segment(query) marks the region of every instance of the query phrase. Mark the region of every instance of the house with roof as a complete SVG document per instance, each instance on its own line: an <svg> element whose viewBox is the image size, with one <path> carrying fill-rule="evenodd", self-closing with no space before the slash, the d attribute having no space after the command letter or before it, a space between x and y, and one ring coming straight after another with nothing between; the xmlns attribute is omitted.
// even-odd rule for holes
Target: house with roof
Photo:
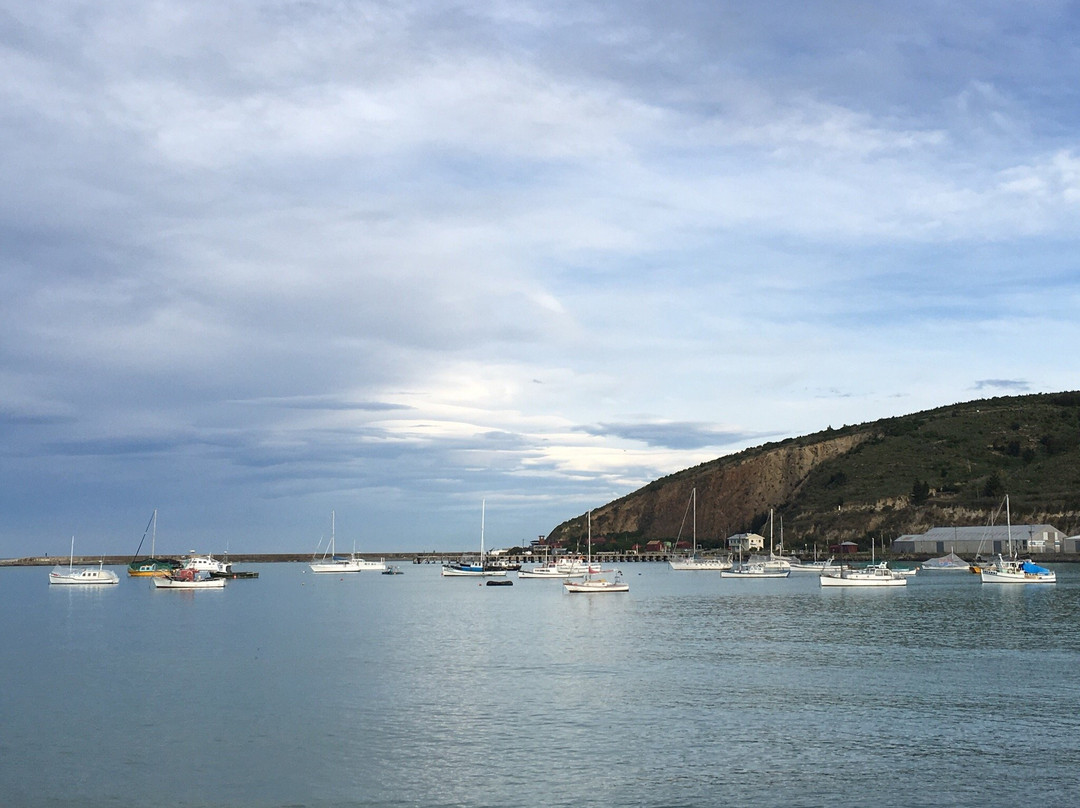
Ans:
<svg viewBox="0 0 1080 808"><path fill-rule="evenodd" d="M727 538L727 546L730 552L736 553L741 552L751 552L764 550L765 537L755 533L738 533Z"/></svg>

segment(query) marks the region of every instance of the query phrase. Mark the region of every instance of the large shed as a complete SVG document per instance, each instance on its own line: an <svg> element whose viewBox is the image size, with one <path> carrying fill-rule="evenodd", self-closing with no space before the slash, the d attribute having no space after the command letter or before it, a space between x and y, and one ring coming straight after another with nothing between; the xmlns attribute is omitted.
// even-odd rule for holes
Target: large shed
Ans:
<svg viewBox="0 0 1080 808"><path fill-rule="evenodd" d="M1008 554L1010 539L1015 552L1025 554L1055 553L1066 551L1064 533L1053 526L1044 525L1011 525L948 527L935 527L923 534L908 534L899 537L892 542L892 549L894 553L942 555L952 551L961 556Z"/></svg>

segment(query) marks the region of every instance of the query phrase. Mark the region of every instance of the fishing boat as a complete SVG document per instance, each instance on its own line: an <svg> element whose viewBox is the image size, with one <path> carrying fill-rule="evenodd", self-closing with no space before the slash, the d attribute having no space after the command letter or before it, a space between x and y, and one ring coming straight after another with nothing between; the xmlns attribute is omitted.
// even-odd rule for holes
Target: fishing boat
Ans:
<svg viewBox="0 0 1080 808"><path fill-rule="evenodd" d="M824 587L887 587L906 586L908 576L903 572L889 568L887 561L878 562L874 561L874 543L872 538L872 559L871 564L863 568L842 568L836 571L822 574L819 578L820 585Z"/></svg>
<svg viewBox="0 0 1080 808"><path fill-rule="evenodd" d="M386 575L402 575L403 571L398 566L392 565L387 565L381 574Z"/></svg>
<svg viewBox="0 0 1080 808"><path fill-rule="evenodd" d="M588 513L588 551L587 556L588 560L587 571L583 580L566 580L563 584L564 590L569 593L620 593L629 591L629 584L623 581L620 574L614 570L594 569L592 565L591 550L591 509ZM613 580L595 576L610 572L615 573Z"/></svg>
<svg viewBox="0 0 1080 808"><path fill-rule="evenodd" d="M1005 499L1007 522L1008 547L1010 558L1006 559L999 553L996 562L988 566L980 567L980 580L984 583L1019 584L1056 584L1056 573L1029 560L1017 560L1011 534L1011 518L1008 494Z"/></svg>
<svg viewBox="0 0 1080 808"><path fill-rule="evenodd" d="M166 576L158 576L153 578L153 586L157 589L193 590L200 589L223 589L227 583L225 578L211 576L209 572L181 568Z"/></svg>
<svg viewBox="0 0 1080 808"><path fill-rule="evenodd" d="M712 557L698 557L696 542L696 488L692 488L691 499L687 509L692 509L692 550L690 555L685 557L669 559L669 565L672 570L687 571L697 570L704 571L718 571L729 570L734 566L730 556L726 558ZM681 525L676 541L676 547L682 531ZM685 512L683 519L685 523Z"/></svg>
<svg viewBox="0 0 1080 808"><path fill-rule="evenodd" d="M98 568L88 567L74 568L73 561L74 535L72 536L69 558L69 567L65 569L60 564L54 567L49 576L49 583L59 585L109 585L119 583L119 578L115 572L103 569L103 559L99 561Z"/></svg>
<svg viewBox="0 0 1080 808"><path fill-rule="evenodd" d="M822 574L819 578L820 585L824 587L852 587L856 586L869 587L891 587L907 585L907 576L889 568L885 561L862 568L844 568L832 573Z"/></svg>
<svg viewBox="0 0 1080 808"><path fill-rule="evenodd" d="M366 571L376 571L383 572L386 568L386 564L382 561L372 561L364 559L356 555L355 548L350 556L346 557L336 555L335 519L336 521L335 511L331 511L331 534L330 541L322 557L309 563L309 567L313 573L350 573Z"/></svg>
<svg viewBox="0 0 1080 808"><path fill-rule="evenodd" d="M480 554L478 562L474 564L463 561L455 563L444 564L441 569L441 576L446 577L506 577L506 569L494 569L485 566L484 532L486 511L486 499L482 504L482 512L480 546Z"/></svg>
<svg viewBox="0 0 1080 808"><path fill-rule="evenodd" d="M763 561L749 561L745 564L741 563L731 569L722 571L720 577L735 579L756 579L787 578L790 574L790 569L769 568Z"/></svg>
<svg viewBox="0 0 1080 808"><path fill-rule="evenodd" d="M532 568L523 568L518 571L518 579L558 579L583 578L587 574L588 566L581 558L560 558Z"/></svg>
<svg viewBox="0 0 1080 808"><path fill-rule="evenodd" d="M971 565L953 552L944 556L926 560L920 566L920 570L931 572L951 571L970 572Z"/></svg>
<svg viewBox="0 0 1080 808"><path fill-rule="evenodd" d="M129 577L155 577L169 575L181 566L180 562L172 558L156 558L156 535L157 509L155 509L136 551L135 556L128 565L127 570ZM139 558L139 553L149 531L151 535L151 552L149 557Z"/></svg>
<svg viewBox="0 0 1080 808"><path fill-rule="evenodd" d="M218 574L223 577L232 573L232 568L231 564L214 558L211 554L203 555L197 555L193 549L189 555L182 560L182 568L208 572L212 574Z"/></svg>

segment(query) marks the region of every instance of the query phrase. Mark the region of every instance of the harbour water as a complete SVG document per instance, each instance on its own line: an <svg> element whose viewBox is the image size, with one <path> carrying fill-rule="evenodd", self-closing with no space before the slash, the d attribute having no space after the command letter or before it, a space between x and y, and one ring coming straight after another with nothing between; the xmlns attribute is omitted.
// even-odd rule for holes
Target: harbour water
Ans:
<svg viewBox="0 0 1080 808"><path fill-rule="evenodd" d="M567 595L556 581L514 580L514 586L486 588L473 579L442 579L436 566L404 565L404 575L314 576L304 564L257 564L260 579L231 581L223 591L157 592L144 580L126 579L108 588L50 587L43 567L0 569L0 803L4 806L170 806L442 808L452 806L1062 806L1075 804L1080 765L1080 571L1060 564L1054 587L985 586L969 573L920 573L904 588L881 590L821 589L812 574L783 580L733 581L708 572L675 572L658 563L623 567L632 590L626 595Z"/></svg>

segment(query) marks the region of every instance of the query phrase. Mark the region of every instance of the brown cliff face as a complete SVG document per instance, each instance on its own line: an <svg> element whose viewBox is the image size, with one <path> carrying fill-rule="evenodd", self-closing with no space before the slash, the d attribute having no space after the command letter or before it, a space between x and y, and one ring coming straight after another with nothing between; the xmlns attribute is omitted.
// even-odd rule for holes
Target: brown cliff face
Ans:
<svg viewBox="0 0 1080 808"><path fill-rule="evenodd" d="M712 544L725 539L728 535L749 529L754 518L791 500L812 470L821 464L845 454L870 437L869 433L854 433L803 445L784 444L743 459L741 455L715 461L672 475L592 512L593 535L634 534L644 541L691 535L691 517L688 508L692 491L696 488L697 504L696 515L698 542ZM585 528L582 516L556 527L552 539L577 540Z"/></svg>

